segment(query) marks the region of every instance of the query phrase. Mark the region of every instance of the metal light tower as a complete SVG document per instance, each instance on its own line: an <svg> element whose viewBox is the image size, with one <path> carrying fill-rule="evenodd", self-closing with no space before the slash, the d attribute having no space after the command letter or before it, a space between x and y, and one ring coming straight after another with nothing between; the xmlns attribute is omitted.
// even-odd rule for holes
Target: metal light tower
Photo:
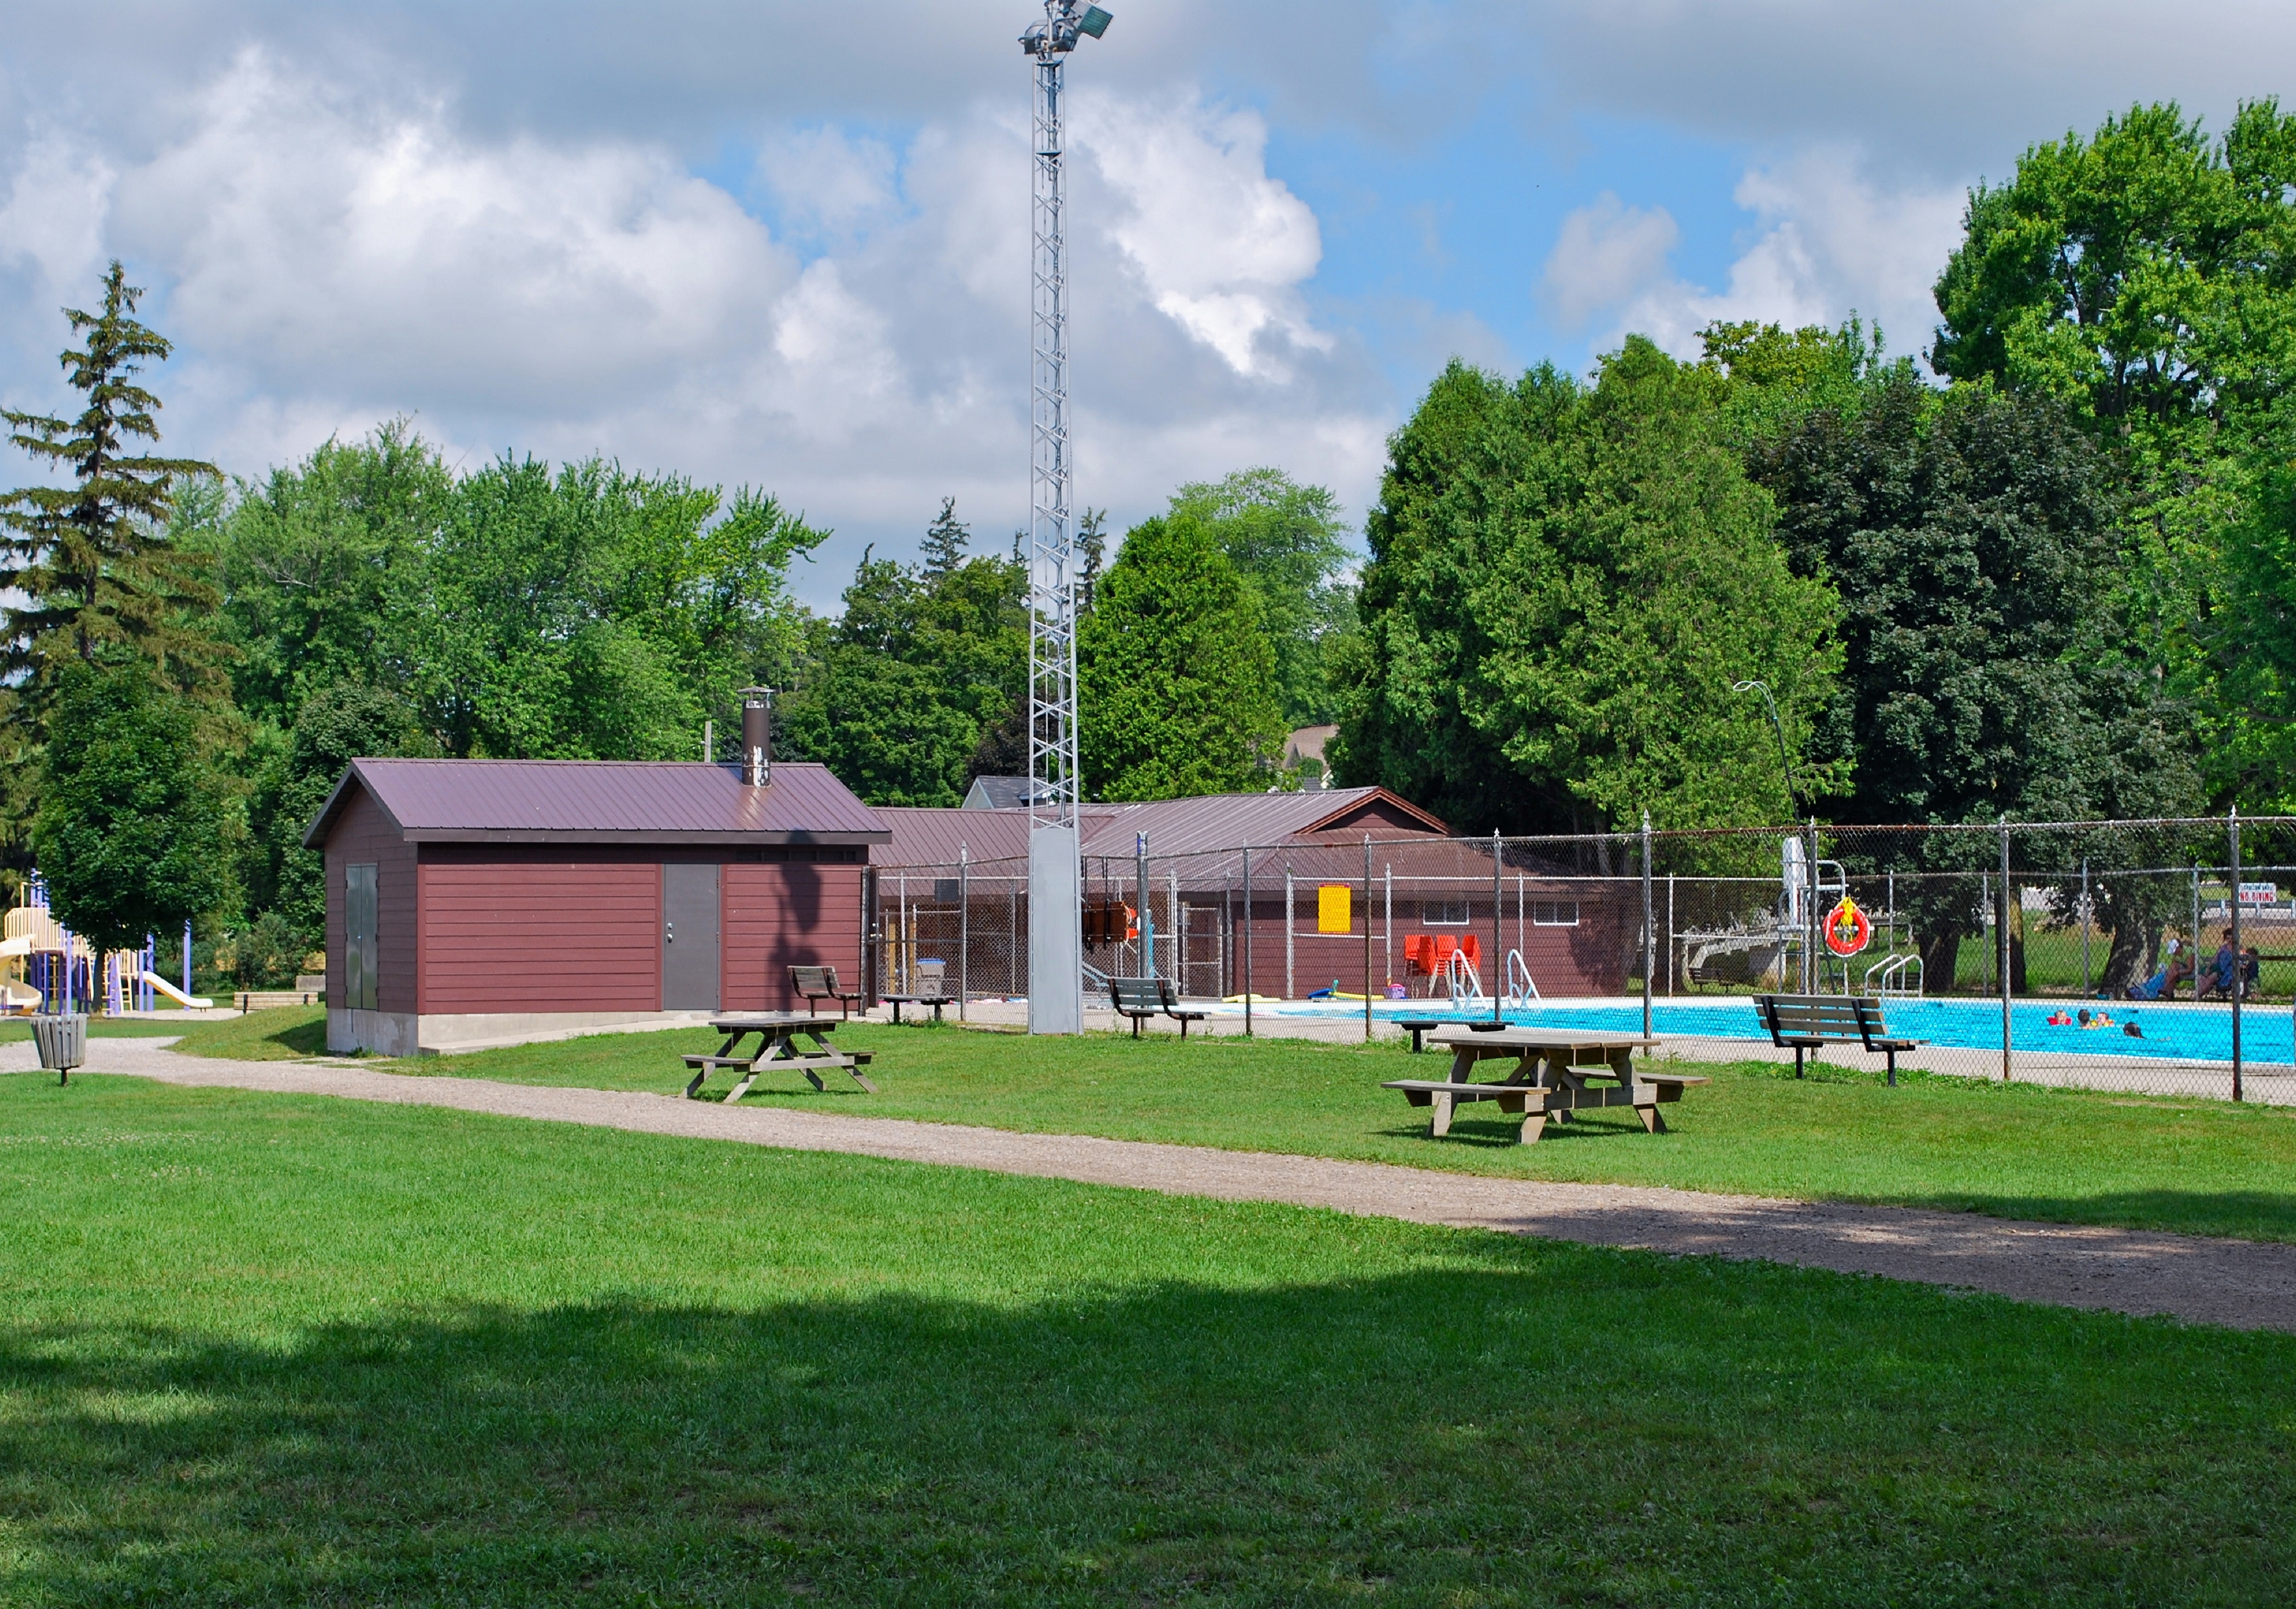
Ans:
<svg viewBox="0 0 2296 1609"><path fill-rule="evenodd" d="M1082 37L1100 37L1111 20L1110 12L1076 0L1044 0L1046 21L1031 25L1020 38L1035 68L1032 237L1032 408L1029 751L1029 1030L1035 1033L1077 1033L1082 1030L1076 606L1068 404L1068 291L1062 162L1064 143L1063 62Z"/></svg>

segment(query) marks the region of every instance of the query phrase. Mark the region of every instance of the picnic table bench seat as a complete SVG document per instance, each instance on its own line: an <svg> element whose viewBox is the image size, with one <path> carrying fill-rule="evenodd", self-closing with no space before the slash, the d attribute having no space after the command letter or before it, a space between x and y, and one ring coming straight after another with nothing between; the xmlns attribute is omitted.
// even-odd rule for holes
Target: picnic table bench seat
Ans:
<svg viewBox="0 0 2296 1609"><path fill-rule="evenodd" d="M1116 1014L1132 1019L1134 1038L1140 1038L1143 1022L1160 1014L1180 1022L1182 1038L1186 1038L1189 1023L1205 1021L1206 1012L1182 1010L1170 980L1162 977L1148 978L1110 976L1108 983L1112 1006Z"/></svg>

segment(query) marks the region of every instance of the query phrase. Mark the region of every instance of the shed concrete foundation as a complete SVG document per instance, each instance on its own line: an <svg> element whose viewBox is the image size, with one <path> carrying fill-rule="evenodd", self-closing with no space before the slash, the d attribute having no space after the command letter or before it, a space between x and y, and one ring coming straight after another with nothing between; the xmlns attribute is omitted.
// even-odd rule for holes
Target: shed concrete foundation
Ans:
<svg viewBox="0 0 2296 1609"><path fill-rule="evenodd" d="M436 1014L423 1015L329 1007L326 1048L334 1055L359 1051L394 1057L455 1054L521 1044L558 1041L602 1033L646 1031L707 1023L715 1014L707 1012L650 1012Z"/></svg>

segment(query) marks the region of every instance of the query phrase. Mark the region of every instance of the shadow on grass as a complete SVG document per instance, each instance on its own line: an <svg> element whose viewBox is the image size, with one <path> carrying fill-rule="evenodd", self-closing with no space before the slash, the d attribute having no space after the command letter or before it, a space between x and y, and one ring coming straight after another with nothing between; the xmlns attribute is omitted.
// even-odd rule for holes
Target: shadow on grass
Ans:
<svg viewBox="0 0 2296 1609"><path fill-rule="evenodd" d="M2039 1222L2116 1226L2178 1234L2296 1243L2296 1193L2254 1191L2187 1191L2148 1189L2062 1195L1969 1192L1906 1197L1905 1205Z"/></svg>
<svg viewBox="0 0 2296 1609"><path fill-rule="evenodd" d="M1095 1602L1327 1603L1383 1588L1390 1601L1890 1603L2290 1601L2296 1559L2279 1541L2296 1510L2279 1418L2296 1342L2056 1311L1759 1266L1679 1262L1461 1235L1451 1267L1380 1279L1241 1292L1178 1285L1003 1307L906 1295L731 1309L627 1302L344 1324L274 1346L155 1328L0 1330L0 1441L10 1542L0 1553L0 1597L12 1602L314 1603Z"/></svg>

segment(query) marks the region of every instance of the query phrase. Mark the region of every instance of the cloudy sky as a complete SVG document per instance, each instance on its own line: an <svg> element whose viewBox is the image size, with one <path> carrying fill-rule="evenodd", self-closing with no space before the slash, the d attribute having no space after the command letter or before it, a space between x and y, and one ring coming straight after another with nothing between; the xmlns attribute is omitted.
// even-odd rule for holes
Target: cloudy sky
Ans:
<svg viewBox="0 0 2296 1609"><path fill-rule="evenodd" d="M500 452L613 455L627 465L767 487L839 534L799 589L832 603L863 542L906 554L945 492L985 539L1003 541L1026 512L1029 67L1014 39L1040 10L1031 0L656 0L648 5L511 0L116 0L95 13L12 0L0 41L0 397L11 406L59 406L60 305L87 305L105 259L122 257L178 357L160 374L168 447L248 476L402 413L465 465ZM1155 509L1173 484L1264 462L1332 486L1357 516L1375 490L1383 439L1450 355L1510 370L1548 357L1579 370L1630 329L1685 352L1712 317L1879 321L1895 351L1921 351L1968 185L2009 173L2021 149L2143 99L2174 98L2218 126L2239 100L2296 88L2296 10L2266 4L1975 0L1547 0L1468 6L1438 0L1115 0L1116 24L1072 62L1078 495L1121 524Z"/></svg>

